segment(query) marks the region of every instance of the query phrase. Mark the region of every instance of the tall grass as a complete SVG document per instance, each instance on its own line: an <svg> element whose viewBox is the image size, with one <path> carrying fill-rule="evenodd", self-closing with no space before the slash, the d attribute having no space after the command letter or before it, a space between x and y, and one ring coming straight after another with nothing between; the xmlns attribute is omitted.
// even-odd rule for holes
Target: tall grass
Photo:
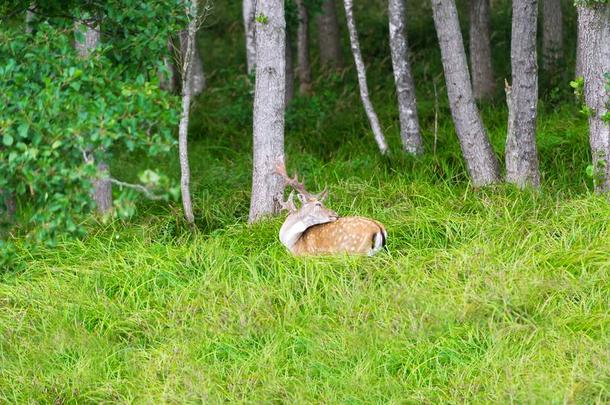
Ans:
<svg viewBox="0 0 610 405"><path fill-rule="evenodd" d="M569 99L545 99L541 108L538 137L543 182L541 191L519 191L505 185L479 190L470 188L449 114L435 51L425 22L414 22L415 68L427 156L415 159L399 153L397 113L388 62L382 52L374 58L369 70L374 101L394 152L388 159L378 155L357 95L353 71L319 77L314 98L295 100L287 114L287 157L290 169L299 170L312 190L330 186L330 205L341 214L367 215L382 221L389 230L389 252L371 258L349 257L293 258L276 237L282 218L247 226L251 162L251 86L235 65L243 62L238 26L239 5L225 8L217 5L218 22L202 34L210 86L197 102L192 124L191 158L197 229L192 231L182 222L180 206L143 203L135 220L93 225L84 240L64 240L57 247L17 252L24 269L0 274L0 403L235 403L463 403L608 403L610 399L610 225L610 201L592 194L585 170L588 161L586 123ZM500 102L482 107L483 117L501 160L506 127L506 111ZM178 173L178 161L144 162L127 156L112 165L118 177L128 178L146 165L157 164L170 173ZM365 47L386 35L379 15L362 21ZM439 89L440 117L434 154L434 77ZM507 26L499 26L497 36L505 35ZM221 28L231 35L212 35Z"/></svg>

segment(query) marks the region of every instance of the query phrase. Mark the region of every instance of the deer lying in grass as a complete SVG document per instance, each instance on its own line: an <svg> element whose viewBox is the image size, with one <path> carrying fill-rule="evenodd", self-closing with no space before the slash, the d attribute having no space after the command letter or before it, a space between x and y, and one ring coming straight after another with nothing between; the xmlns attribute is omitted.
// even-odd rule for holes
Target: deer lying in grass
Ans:
<svg viewBox="0 0 610 405"><path fill-rule="evenodd" d="M311 255L344 253L373 255L380 251L385 245L387 237L387 232L381 223L367 218L354 216L350 217L339 217L337 213L325 207L322 202L328 195L327 189L318 195L314 195L306 191L303 183L299 183L297 176L290 178L286 173L285 167L281 166L276 170L285 179L285 183L294 189L290 194L287 201L282 203L282 208L288 210L289 214L282 226L279 234L280 240L293 255ZM294 201L294 191L297 191L298 197L301 202L301 209L297 208Z"/></svg>

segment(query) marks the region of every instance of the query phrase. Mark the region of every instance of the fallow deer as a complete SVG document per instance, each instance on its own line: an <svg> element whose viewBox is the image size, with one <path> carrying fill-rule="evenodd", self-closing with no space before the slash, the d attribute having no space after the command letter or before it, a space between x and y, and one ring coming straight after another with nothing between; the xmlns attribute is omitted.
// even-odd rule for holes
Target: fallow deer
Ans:
<svg viewBox="0 0 610 405"><path fill-rule="evenodd" d="M303 183L299 183L297 175L293 178L289 178L283 165L277 168L278 173L284 178L286 184L293 188L286 202L282 202L282 208L287 209L289 213L279 232L280 241L293 255L313 255L346 253L351 254L365 254L371 256L380 251L385 245L387 237L387 232L382 224L374 220L357 216L341 217L335 212L325 207L322 203L328 194L327 189L318 195L313 195L306 190ZM298 197L301 202L301 207L297 208L294 201L294 191L297 191Z"/></svg>

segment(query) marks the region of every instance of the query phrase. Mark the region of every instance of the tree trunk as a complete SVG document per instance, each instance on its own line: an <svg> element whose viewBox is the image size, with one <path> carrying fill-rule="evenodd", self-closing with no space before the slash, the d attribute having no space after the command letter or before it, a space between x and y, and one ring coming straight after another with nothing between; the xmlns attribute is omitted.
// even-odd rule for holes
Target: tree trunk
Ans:
<svg viewBox="0 0 610 405"><path fill-rule="evenodd" d="M540 179L538 159L536 144L536 130L538 87L538 75L536 41L537 15L537 0L513 0L512 30L511 43L512 87L509 97L509 119L505 158L507 171L507 181L515 184L522 189L528 186L538 188L540 184Z"/></svg>
<svg viewBox="0 0 610 405"><path fill-rule="evenodd" d="M463 155L465 159L469 173L475 186L482 186L499 181L499 171L498 162L491 145L478 110L474 100L460 27L456 8L454 0L432 0L433 15L440 47L450 107Z"/></svg>
<svg viewBox="0 0 610 405"><path fill-rule="evenodd" d="M167 45L169 56L163 58L163 63L165 68L167 69L168 73L158 72L158 76L160 81L159 87L164 90L174 94L177 90L177 70L174 62L176 59L173 39L169 37Z"/></svg>
<svg viewBox="0 0 610 405"><path fill-rule="evenodd" d="M93 186L92 197L96 205L98 212L103 215L108 213L112 208L112 186L110 178L110 174L109 165L103 161L98 161L98 177L93 180ZM77 36L75 43L75 47L80 57L85 58L89 57L91 53L100 43L100 32L99 27L93 28L76 21L75 26L75 30L79 30L83 36L81 42Z"/></svg>
<svg viewBox="0 0 610 405"><path fill-rule="evenodd" d="M253 74L255 71L256 51L255 30L255 0L243 0L242 6L244 27L246 48L247 70L248 74Z"/></svg>
<svg viewBox="0 0 610 405"><path fill-rule="evenodd" d="M563 21L561 5L561 0L542 0L542 18L543 22L542 39L542 65L545 70L552 73L556 73L559 67L559 63L563 57Z"/></svg>
<svg viewBox="0 0 610 405"><path fill-rule="evenodd" d="M351 48L356 66L361 99L367 115L377 144L381 153L384 154L388 153L388 146L380 126L379 121L369 97L369 93L366 78L366 72L361 53L353 12L353 0L344 0L344 4L349 34L350 38Z"/></svg>
<svg viewBox="0 0 610 405"><path fill-rule="evenodd" d="M32 11L35 9L35 3L30 3L30 5L26 12L25 21L25 30L27 34L32 34L33 32L33 27L32 22L36 14Z"/></svg>
<svg viewBox="0 0 610 405"><path fill-rule="evenodd" d="M249 219L251 223L256 221L267 215L279 212L284 190L284 180L276 171L278 166L284 162L284 124L286 75L286 29L283 0L258 0L256 14L266 16L266 22L256 22L256 79L253 118L253 175L251 201Z"/></svg>
<svg viewBox="0 0 610 405"><path fill-rule="evenodd" d="M593 171L595 188L597 192L610 192L610 125L602 119L608 112L608 102L610 95L608 88L608 79L603 76L610 71L610 3L593 5L588 7L578 6L579 24L579 29L583 38L583 43L587 45L581 49L582 65L584 80L584 89L585 103L592 113L589 117L590 144L593 158Z"/></svg>
<svg viewBox="0 0 610 405"><path fill-rule="evenodd" d="M286 27L285 34L285 104L287 107L294 97L294 71L292 51L291 41L291 37L288 29Z"/></svg>
<svg viewBox="0 0 610 405"><path fill-rule="evenodd" d="M305 4L305 0L296 0L298 15L297 50L297 74L300 82L299 91L301 95L310 95L312 88L312 77L309 56L309 22L308 11Z"/></svg>
<svg viewBox="0 0 610 405"><path fill-rule="evenodd" d="M321 64L325 67L339 69L344 66L344 62L340 39L340 35L337 14L337 8L335 0L323 0L321 13L317 16L319 51Z"/></svg>
<svg viewBox="0 0 610 405"><path fill-rule="evenodd" d="M577 39L576 50L575 73L576 78L583 76L583 68L582 64L583 64L582 58L583 50L586 46L583 29L581 29L582 22L581 21L582 17L580 12L577 15Z"/></svg>
<svg viewBox="0 0 610 405"><path fill-rule="evenodd" d="M416 94L410 67L408 43L406 31L406 13L405 0L388 0L390 43L394 76L398 101L401 139L404 151L410 154L418 155L423 153L423 146L417 112Z"/></svg>
<svg viewBox="0 0 610 405"><path fill-rule="evenodd" d="M489 0L470 0L470 28L469 32L470 40L470 57L472 73L472 82L474 97L478 100L482 100L490 98L494 95L496 88L495 78L493 73L491 47L490 32L490 4Z"/></svg>
<svg viewBox="0 0 610 405"><path fill-rule="evenodd" d="M190 18L187 30L181 32L181 42L182 64L181 74L182 80L182 111L179 126L179 156L181 171L181 190L182 200L185 217L188 223L194 223L194 217L190 189L190 168L188 156L188 132L190 113L190 107L192 95L196 89L194 83L193 72L196 65L196 37L198 18L198 0L191 0L187 7L187 13Z"/></svg>
<svg viewBox="0 0 610 405"><path fill-rule="evenodd" d="M198 49L196 35L193 39L193 45L192 56L189 69L190 73L188 83L191 87L191 96L195 96L201 93L205 88L206 84L202 61L200 53ZM180 32L180 40L182 61L183 59L184 61L187 50L187 42L190 34L188 30L184 30Z"/></svg>

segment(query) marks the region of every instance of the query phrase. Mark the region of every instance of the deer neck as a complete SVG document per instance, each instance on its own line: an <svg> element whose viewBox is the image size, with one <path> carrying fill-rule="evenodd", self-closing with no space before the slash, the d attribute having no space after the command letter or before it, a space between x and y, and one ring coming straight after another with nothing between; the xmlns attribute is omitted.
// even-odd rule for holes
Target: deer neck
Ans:
<svg viewBox="0 0 610 405"><path fill-rule="evenodd" d="M297 217L289 217L285 221L282 226L279 234L280 240L284 246L286 246L290 251L294 251L297 243L303 234L309 226L306 225L301 218Z"/></svg>

